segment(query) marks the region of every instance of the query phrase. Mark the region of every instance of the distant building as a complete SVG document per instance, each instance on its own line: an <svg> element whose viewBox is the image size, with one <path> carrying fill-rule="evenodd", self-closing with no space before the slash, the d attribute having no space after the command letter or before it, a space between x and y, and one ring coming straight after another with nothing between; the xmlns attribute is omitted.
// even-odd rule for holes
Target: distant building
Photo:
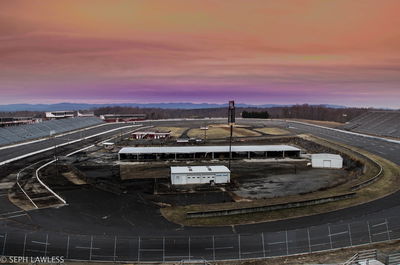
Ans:
<svg viewBox="0 0 400 265"><path fill-rule="evenodd" d="M39 119L28 117L0 117L0 127L13 126L20 125L38 123L36 122L41 122L41 119Z"/></svg>
<svg viewBox="0 0 400 265"><path fill-rule="evenodd" d="M343 159L340 155L324 153L319 153L321 154L312 154L311 157L311 163L313 168L342 168L343 166Z"/></svg>
<svg viewBox="0 0 400 265"><path fill-rule="evenodd" d="M154 131L139 131L137 132L133 132L132 134L132 138L137 139L165 139L170 137L171 133L170 131L166 132Z"/></svg>
<svg viewBox="0 0 400 265"><path fill-rule="evenodd" d="M230 170L225 166L184 166L182 167L171 167L171 184L176 185L205 184L209 184L216 183L214 184L230 183Z"/></svg>
<svg viewBox="0 0 400 265"><path fill-rule="evenodd" d="M144 120L146 119L146 115L144 114L103 114L105 115L100 115L100 118L106 122L128 122Z"/></svg>
<svg viewBox="0 0 400 265"><path fill-rule="evenodd" d="M75 116L75 112L73 111L52 111L50 112L46 112L45 114L47 119L57 119L70 118Z"/></svg>
<svg viewBox="0 0 400 265"><path fill-rule="evenodd" d="M93 117L95 116L94 112L82 112L78 111L77 113L77 117Z"/></svg>

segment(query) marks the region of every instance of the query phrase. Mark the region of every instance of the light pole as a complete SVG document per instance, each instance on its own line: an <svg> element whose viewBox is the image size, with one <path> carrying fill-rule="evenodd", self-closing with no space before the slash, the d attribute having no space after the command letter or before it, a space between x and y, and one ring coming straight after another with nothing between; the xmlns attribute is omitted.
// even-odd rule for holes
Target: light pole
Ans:
<svg viewBox="0 0 400 265"><path fill-rule="evenodd" d="M199 129L204 131L204 143L206 141L207 137L207 133L208 127L206 123L204 126L200 127L201 128Z"/></svg>
<svg viewBox="0 0 400 265"><path fill-rule="evenodd" d="M233 99L232 101L229 101L228 116L228 123L230 127L230 131L229 150L229 161L228 165L229 171L231 168L232 150L232 143L233 131L233 127L235 123L235 107Z"/></svg>

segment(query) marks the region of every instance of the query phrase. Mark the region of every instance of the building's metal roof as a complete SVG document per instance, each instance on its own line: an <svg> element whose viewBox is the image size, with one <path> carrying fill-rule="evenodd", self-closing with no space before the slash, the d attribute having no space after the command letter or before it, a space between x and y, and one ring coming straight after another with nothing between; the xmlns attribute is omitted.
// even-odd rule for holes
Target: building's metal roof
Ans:
<svg viewBox="0 0 400 265"><path fill-rule="evenodd" d="M225 166L183 166L179 167L171 167L171 174L177 174L184 173L182 174L193 173L230 173L230 170Z"/></svg>
<svg viewBox="0 0 400 265"><path fill-rule="evenodd" d="M166 132L154 131L139 131L131 133L135 135L150 134L158 135L160 134L164 135L165 134L171 134L171 132L170 131Z"/></svg>
<svg viewBox="0 0 400 265"><path fill-rule="evenodd" d="M200 153L223 152L229 152L229 146L174 146L162 146L160 147L125 147L120 150L118 154L144 154L167 153ZM293 146L285 145L241 145L239 146L232 146L232 152L257 152L280 151L299 151L301 150Z"/></svg>
<svg viewBox="0 0 400 265"><path fill-rule="evenodd" d="M319 153L317 154L312 154L311 157L313 159L322 159L339 160L343 160L343 158L339 155L335 154L323 153Z"/></svg>

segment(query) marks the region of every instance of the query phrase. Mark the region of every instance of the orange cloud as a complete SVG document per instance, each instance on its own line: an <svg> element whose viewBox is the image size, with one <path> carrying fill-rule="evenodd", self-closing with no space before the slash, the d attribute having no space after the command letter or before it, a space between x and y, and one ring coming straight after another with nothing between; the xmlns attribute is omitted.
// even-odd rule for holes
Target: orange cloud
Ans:
<svg viewBox="0 0 400 265"><path fill-rule="evenodd" d="M0 3L0 88L4 102L23 100L21 91L31 90L30 98L42 99L44 94L49 95L56 101L57 91L68 87L71 94L80 94L87 99L91 93L101 95L109 88L121 87L118 91L123 97L115 96L114 100L125 99L125 90L147 99L158 89L185 93L191 89L204 93L206 98L211 98L214 92L222 100L223 91L234 91L240 95L239 91L245 87L249 94L258 95L247 100L253 100L281 93L280 101L290 95L299 102L319 101L326 94L326 101L337 101L340 96L355 100L357 90L362 96L364 104L374 104L377 86L382 93L381 98L390 97L388 104L399 108L399 103L389 101L399 95L400 45L400 17L397 13L400 7L400 2L396 0L377 1L373 0L356 1L284 0L280 1L210 0L198 1L176 0L164 1L160 0L132 1L86 0L73 2L64 0L54 1L49 0L31 1L14 0ZM353 89L350 98L348 90Z"/></svg>

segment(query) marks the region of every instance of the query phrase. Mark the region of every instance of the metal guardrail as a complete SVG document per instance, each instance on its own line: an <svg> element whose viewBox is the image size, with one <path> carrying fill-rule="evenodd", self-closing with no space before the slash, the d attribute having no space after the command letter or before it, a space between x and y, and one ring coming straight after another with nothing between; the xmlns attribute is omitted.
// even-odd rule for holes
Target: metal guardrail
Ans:
<svg viewBox="0 0 400 265"><path fill-rule="evenodd" d="M375 249L370 249L372 250L367 250L361 251L357 253L352 257L348 260L341 265L354 265L359 264L360 261L377 260L377 255L378 257L377 250Z"/></svg>
<svg viewBox="0 0 400 265"><path fill-rule="evenodd" d="M277 204L264 206L253 207L230 209L203 211L188 212L187 215L188 218L195 218L220 216L224 216L241 214L259 212L266 212L275 210L296 208L301 207L326 203L345 199L352 198L357 194L353 192L349 193L332 196L327 197L308 200L290 202L288 203Z"/></svg>
<svg viewBox="0 0 400 265"><path fill-rule="evenodd" d="M400 252L397 253L389 254L387 258L386 263L388 265L399 265L400 263Z"/></svg>
<svg viewBox="0 0 400 265"><path fill-rule="evenodd" d="M352 256L352 257L342 264L343 265L351 265L355 263L356 261L357 263L358 253L357 253Z"/></svg>
<svg viewBox="0 0 400 265"><path fill-rule="evenodd" d="M368 159L377 165L380 169L378 173L373 177L369 179L351 187L350 189L353 191L359 190L360 189L373 183L377 181L382 174L383 173L383 169L382 165L377 162L372 160L373 159L366 158Z"/></svg>
<svg viewBox="0 0 400 265"><path fill-rule="evenodd" d="M358 184L351 186L350 189L352 191L356 191L377 181L382 174L383 172L383 168L381 164L377 162L363 154L360 153L356 150L351 149L344 146L341 146L341 148L345 149L351 152L357 153L360 156L378 166L379 170L379 172L373 177ZM323 141L330 142L329 140L323 138L319 138L322 139Z"/></svg>

